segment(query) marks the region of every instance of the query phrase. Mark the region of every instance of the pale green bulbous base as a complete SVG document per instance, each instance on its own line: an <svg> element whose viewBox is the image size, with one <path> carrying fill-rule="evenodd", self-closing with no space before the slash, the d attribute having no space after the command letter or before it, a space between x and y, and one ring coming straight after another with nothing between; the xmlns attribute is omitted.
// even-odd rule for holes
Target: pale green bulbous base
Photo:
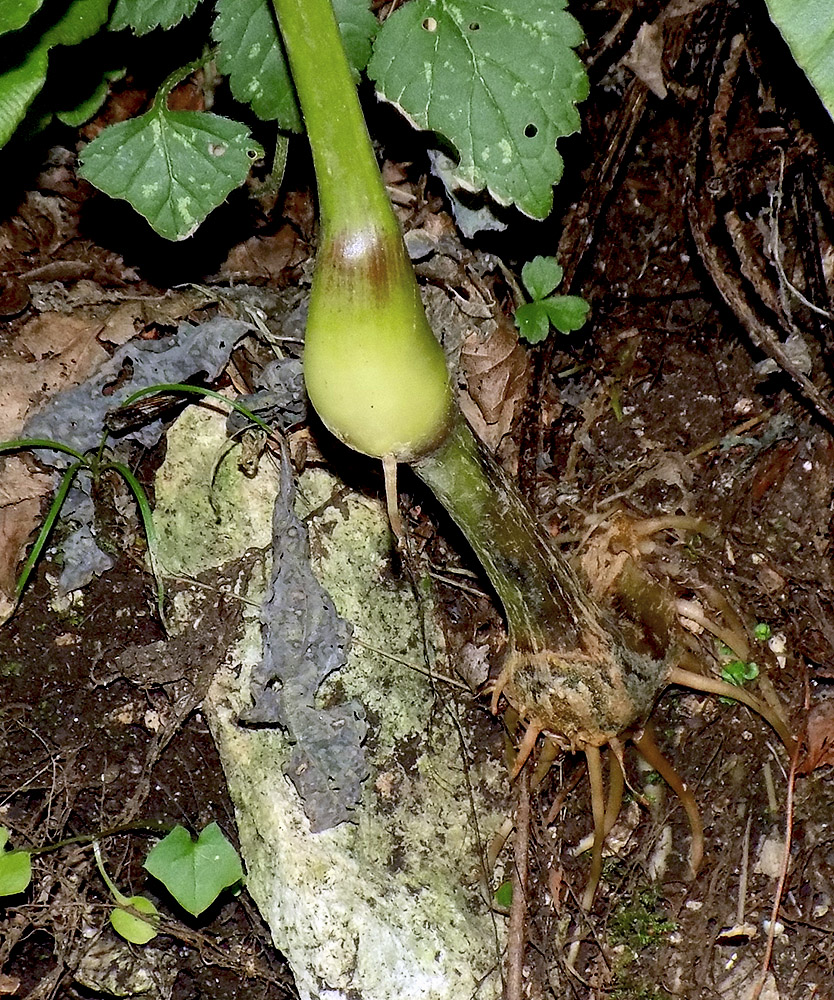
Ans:
<svg viewBox="0 0 834 1000"><path fill-rule="evenodd" d="M396 232L396 244L383 250L378 244L352 262L342 246L322 247L308 313L304 359L305 382L310 400L327 429L351 448L373 457L391 456L407 462L432 450L446 436L454 418L453 398L444 352L429 327L411 268Z"/></svg>

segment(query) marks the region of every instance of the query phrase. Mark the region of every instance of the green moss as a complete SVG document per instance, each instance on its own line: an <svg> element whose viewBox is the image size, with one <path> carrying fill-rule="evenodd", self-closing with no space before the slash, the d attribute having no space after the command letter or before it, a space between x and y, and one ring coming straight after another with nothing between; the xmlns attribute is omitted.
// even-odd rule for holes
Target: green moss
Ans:
<svg viewBox="0 0 834 1000"><path fill-rule="evenodd" d="M669 934L677 929L677 924L665 916L659 909L660 897L653 887L638 890L618 905L613 913L608 926L611 941L615 944L622 944L636 956L657 944Z"/></svg>
<svg viewBox="0 0 834 1000"><path fill-rule="evenodd" d="M21 676L24 670L24 666L20 661L14 660L7 660L5 661L0 661L0 677L16 677Z"/></svg>

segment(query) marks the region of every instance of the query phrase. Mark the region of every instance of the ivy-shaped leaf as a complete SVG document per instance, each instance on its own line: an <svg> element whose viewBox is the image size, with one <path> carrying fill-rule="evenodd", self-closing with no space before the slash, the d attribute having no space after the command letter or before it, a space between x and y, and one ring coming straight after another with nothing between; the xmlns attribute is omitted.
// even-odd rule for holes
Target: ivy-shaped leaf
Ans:
<svg viewBox="0 0 834 1000"><path fill-rule="evenodd" d="M243 872L239 856L215 822L206 827L195 841L184 827L178 825L150 851L144 865L145 869L162 882L181 906L196 916L213 903L224 889L241 881Z"/></svg>
<svg viewBox="0 0 834 1000"><path fill-rule="evenodd" d="M108 127L84 149L79 174L111 197L127 200L149 223L156 232L169 240L182 240L191 235L210 212L221 204L232 190L244 182L253 160L262 154L261 148L250 138L246 126L210 113L187 111L169 111L162 99L143 116Z"/></svg>
<svg viewBox="0 0 834 1000"><path fill-rule="evenodd" d="M229 77L231 90L237 100L250 104L257 115L264 120L275 120L281 129L298 132L302 130L301 118L271 3L267 0L217 0L217 16L212 29L212 36L219 46L217 61L219 70ZM334 0L334 12L339 23L348 59L357 80L369 60L372 39L379 25L368 7L367 0Z"/></svg>
<svg viewBox="0 0 834 1000"><path fill-rule="evenodd" d="M24 26L41 7L45 0L4 0L0 7L0 34L16 30Z"/></svg>
<svg viewBox="0 0 834 1000"><path fill-rule="evenodd" d="M31 879L31 857L28 851L13 851L6 848L9 837L9 831L5 828L0 826L0 897L20 893L27 887Z"/></svg>
<svg viewBox="0 0 834 1000"><path fill-rule="evenodd" d="M767 0L769 14L786 41L795 59L819 94L829 114L834 119L834 5L826 0Z"/></svg>
<svg viewBox="0 0 834 1000"><path fill-rule="evenodd" d="M169 29L194 12L200 0L117 0L109 26L112 31L130 28L138 35L142 35L158 27Z"/></svg>
<svg viewBox="0 0 834 1000"><path fill-rule="evenodd" d="M575 104L587 96L588 84L584 69L573 49L584 38L578 23L564 9L564 0L501 0L487 5L477 0L413 0L391 15L380 30L368 70L382 97L397 106L417 127L437 132L455 147L459 156L457 175L460 186L476 192L486 188L494 199L504 205L513 203L530 217L544 219L552 209L553 187L562 175L562 160L556 149L556 139L576 131L581 123Z"/></svg>

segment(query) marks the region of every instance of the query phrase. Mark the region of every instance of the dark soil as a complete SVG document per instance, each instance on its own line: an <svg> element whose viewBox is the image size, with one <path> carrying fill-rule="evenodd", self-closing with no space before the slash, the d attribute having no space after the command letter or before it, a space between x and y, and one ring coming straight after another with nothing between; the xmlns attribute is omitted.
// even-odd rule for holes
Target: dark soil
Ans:
<svg viewBox="0 0 834 1000"><path fill-rule="evenodd" d="M515 270L536 253L558 253L572 291L589 299L592 319L584 331L528 351L529 392L502 452L557 541L571 552L609 532L610 551L647 519L674 514L702 519L704 530L666 528L641 553L644 568L676 599L699 601L709 617L737 618L749 635L763 622L782 643L753 642L760 694L779 700L799 733L810 711L834 697L834 587L830 531L834 484L834 445L830 417L780 365L762 366L792 334L804 340L814 386L831 397L832 321L789 297L770 248L775 225L785 276L823 310L831 310L834 203L830 151L834 132L800 77L787 84L786 57L762 9L745 14L723 3L677 5L663 25L666 99L651 94L621 63L642 23L660 14L664 4L608 1L574 9L585 28L593 94L583 110L584 135L563 145L567 167L552 221L481 240ZM196 831L215 819L234 842L236 825L216 752L199 710L207 675L115 657L162 638L151 581L142 570L142 537L128 506L109 523L119 561L74 602L53 603L54 556L46 556L16 615L0 632L0 823L12 831L13 845L33 847L125 827L103 843L110 874L123 890L149 892L165 914L151 994L169 999L292 996L292 979L248 896L225 897L199 921L177 910L140 867L155 831L145 821L179 822ZM528 963L530 997L747 998L761 965L777 877L762 855L766 841L785 842L788 759L771 729L745 708L676 689L663 696L653 720L658 742L697 796L706 832L706 855L696 880L686 874L688 832L683 811L661 785L652 803L635 793L612 837L615 844L592 915L579 923L581 979L565 971L566 943L588 866L571 851L590 829L590 806L581 781L548 827L543 819L579 761L555 767L533 802ZM75 137L63 133L2 194L6 211L0 223L0 273L17 297L0 325L0 352L35 313L25 291L39 268L36 302L95 302L105 311L128 297L157 295L186 279L222 292L231 282L290 287L313 250L313 205L299 165L270 216L242 193L204 232L172 252L127 211L110 205L74 177ZM35 856L35 885L0 911L0 992L30 998L76 998L97 992L78 967L99 935L108 941L106 891L84 842ZM798 1000L834 997L834 786L824 754L817 769L805 753L806 772L796 777L790 857L765 997ZM385 152L401 169L417 215L446 210L415 138L386 112L372 112L382 128L392 129ZM500 627L494 606L440 585L452 650L477 633L487 641ZM413 492L412 522L435 556L477 571L466 549L425 498ZM715 665L716 645L706 634L689 635L696 654ZM147 485L164 446L139 466ZM635 788L646 785L628 752L626 765ZM156 337L164 326L152 318L137 333ZM740 57L730 44L736 34L747 44ZM618 517L626 535L610 533ZM223 637L204 636L206 650Z"/></svg>

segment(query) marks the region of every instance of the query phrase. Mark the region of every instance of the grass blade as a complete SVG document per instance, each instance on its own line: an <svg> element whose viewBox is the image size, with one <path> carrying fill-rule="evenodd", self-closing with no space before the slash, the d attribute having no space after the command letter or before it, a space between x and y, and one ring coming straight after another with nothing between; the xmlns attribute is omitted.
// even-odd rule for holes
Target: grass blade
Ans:
<svg viewBox="0 0 834 1000"><path fill-rule="evenodd" d="M112 461L106 464L105 468L112 469L121 475L133 494L137 504L147 542L150 564L156 585L157 606L160 616L163 621L164 587L161 569L157 559L157 538L153 518L153 514L145 490L134 474L124 463Z"/></svg>
<svg viewBox="0 0 834 1000"><path fill-rule="evenodd" d="M18 578L14 593L15 603L19 602L20 598L32 571L45 546L51 531L63 505L71 485L77 473L85 464L84 458L80 455L80 460L69 467L64 474L60 484L33 546ZM71 454L78 454L67 448L60 448ZM34 447L35 445L28 444L24 447ZM49 442L49 447L53 446L54 442ZM2 445L0 450L4 450Z"/></svg>

